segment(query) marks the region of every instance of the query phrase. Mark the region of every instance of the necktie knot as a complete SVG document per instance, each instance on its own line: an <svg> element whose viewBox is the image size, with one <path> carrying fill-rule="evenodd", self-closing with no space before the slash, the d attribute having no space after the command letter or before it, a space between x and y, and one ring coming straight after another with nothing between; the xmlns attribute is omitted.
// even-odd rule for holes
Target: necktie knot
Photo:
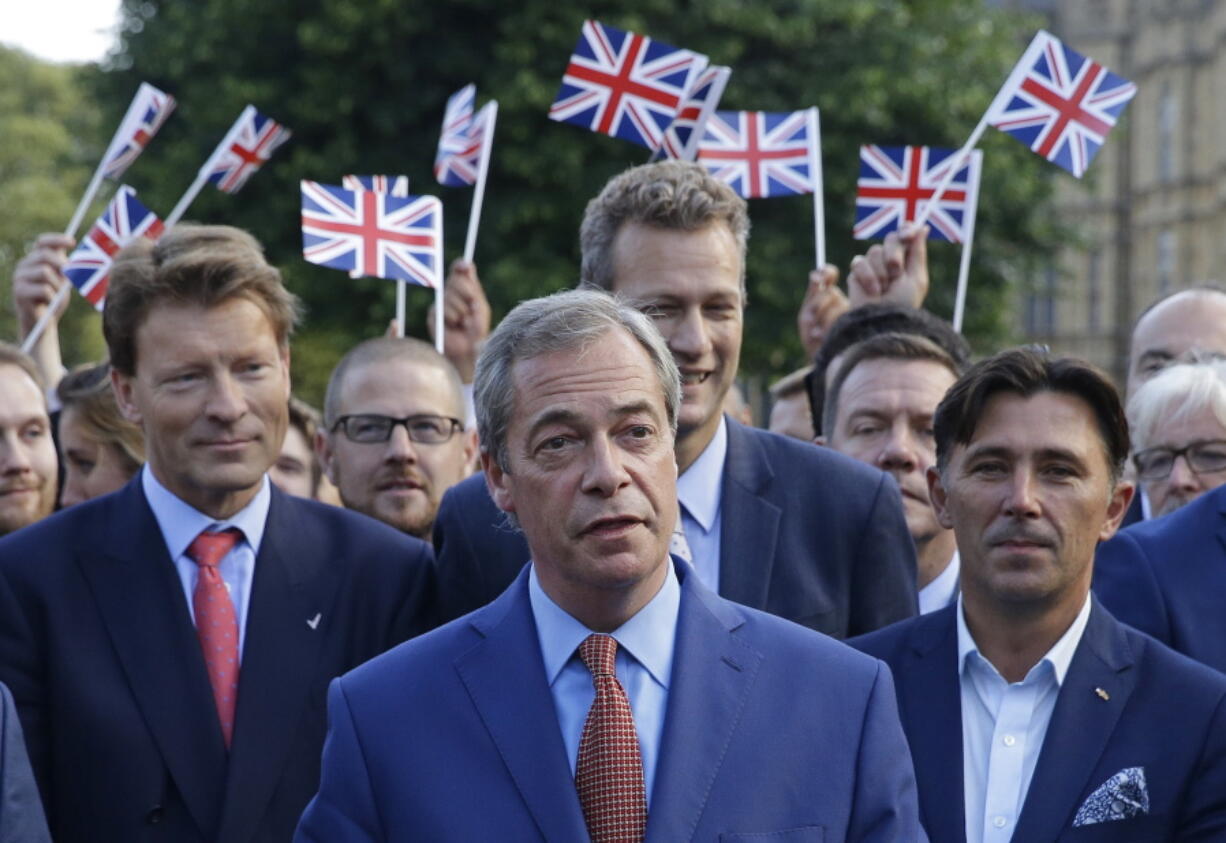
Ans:
<svg viewBox="0 0 1226 843"><path fill-rule="evenodd" d="M579 648L579 654L582 661L594 677L615 675L615 661L618 643L612 636L601 634L591 634L581 644Z"/></svg>
<svg viewBox="0 0 1226 843"><path fill-rule="evenodd" d="M215 568L230 550L235 546L243 535L236 527L217 532L202 531L192 542L186 551L186 555L201 567Z"/></svg>

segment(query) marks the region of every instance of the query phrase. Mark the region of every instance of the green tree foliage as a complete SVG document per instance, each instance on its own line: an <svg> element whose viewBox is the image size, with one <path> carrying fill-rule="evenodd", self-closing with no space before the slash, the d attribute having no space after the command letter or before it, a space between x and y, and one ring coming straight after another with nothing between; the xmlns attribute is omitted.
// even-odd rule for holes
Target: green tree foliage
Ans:
<svg viewBox="0 0 1226 843"><path fill-rule="evenodd" d="M0 45L0 146L0 188L4 195L0 207L0 278L6 279L0 287L0 338L12 341L16 339L16 323L11 304L9 283L15 265L39 232L64 230L102 149L98 137L99 109L81 82L96 72L94 68L58 65L41 61L19 50ZM65 356L71 360L96 359L104 354L97 316L87 303L75 296L64 323Z"/></svg>
<svg viewBox="0 0 1226 843"><path fill-rule="evenodd" d="M612 174L649 157L642 148L546 119L584 16L706 53L734 70L723 107L782 111L817 104L822 110L829 259L842 267L867 245L850 239L860 143L961 144L1033 32L1033 25L975 0L712 0L698 3L633 0L580 6L537 0L450 0L440 3L377 0L215 0L207 4L154 0L125 0L122 45L100 85L109 113L119 114L141 79L176 94L181 106L128 177L155 209L167 212L243 105L249 101L294 129L294 138L238 195L229 197L206 187L188 218L233 223L255 232L308 306L308 322L297 341L299 390L317 400L329 364L353 341L382 331L393 311L394 285L307 265L300 257L298 178L337 183L344 172L406 173L415 192L437 193L444 199L449 259L461 251L471 193L434 185L431 165L444 103L453 89L476 82L479 102L497 98L501 112L476 259L497 317L518 300L572 285L578 273L577 226L586 202ZM989 348L1007 334L1006 287L1025 272L1027 256L1050 252L1057 238L1043 211L1049 188L1043 162L1008 138L989 137L967 326L975 344ZM793 321L813 260L811 201L799 197L751 202L750 298L743 371L778 375L802 361ZM958 256L956 247L933 244L934 311L950 314ZM411 289L410 329L422 335L429 292Z"/></svg>

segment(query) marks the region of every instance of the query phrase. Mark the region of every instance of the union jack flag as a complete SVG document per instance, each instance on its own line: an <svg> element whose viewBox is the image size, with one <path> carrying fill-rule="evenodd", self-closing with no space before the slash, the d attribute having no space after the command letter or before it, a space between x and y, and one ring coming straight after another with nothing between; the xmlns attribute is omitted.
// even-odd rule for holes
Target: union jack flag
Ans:
<svg viewBox="0 0 1226 843"><path fill-rule="evenodd" d="M462 140L457 134L447 138L448 120L444 124L444 136L440 138L438 155L435 162L435 172L438 182L443 186L460 187L474 185L479 177L487 133L492 131L496 104L492 101L482 107L468 122ZM446 141L448 152L443 150Z"/></svg>
<svg viewBox="0 0 1226 843"><path fill-rule="evenodd" d="M1047 32L1040 29L990 107L988 123L1025 143L1034 151L1078 177L1082 176L1126 106L1136 93L1136 85L1068 47Z"/></svg>
<svg viewBox="0 0 1226 843"><path fill-rule="evenodd" d="M821 143L810 125L810 109L791 112L716 111L708 121L698 151L698 160L715 177L726 182L743 198L758 198L809 193L815 191L812 165Z"/></svg>
<svg viewBox="0 0 1226 843"><path fill-rule="evenodd" d="M70 256L63 270L66 277L98 311L103 309L109 282L109 272L115 254L138 237L157 240L163 232L163 225L157 216L137 200L135 190L123 184L117 191L103 214L95 223Z"/></svg>
<svg viewBox="0 0 1226 843"><path fill-rule="evenodd" d="M467 180L452 171L456 161L462 162L471 155L472 146L469 135L473 120L476 87L470 83L452 95L447 102L434 165L434 171L437 181L442 185L456 187L473 184L473 180Z"/></svg>
<svg viewBox="0 0 1226 843"><path fill-rule="evenodd" d="M442 284L442 204L435 196L398 196L370 191L357 192L304 180L301 184L304 257L311 263L349 271L353 274L399 280L434 288Z"/></svg>
<svg viewBox="0 0 1226 843"><path fill-rule="evenodd" d="M675 117L666 130L660 147L657 151L658 156L693 161L706 124L718 105L731 72L730 68L719 66L709 66L699 74L693 86L686 96Z"/></svg>
<svg viewBox="0 0 1226 843"><path fill-rule="evenodd" d="M597 132L628 140L654 150L659 147L665 130L674 117L695 76L708 62L706 56L656 41L588 19L582 26L580 38L563 77L561 88L548 114L551 120L576 124Z"/></svg>
<svg viewBox="0 0 1226 843"><path fill-rule="evenodd" d="M148 142L175 108L175 99L152 85L142 82L104 156L101 171L105 178L118 179L142 151Z"/></svg>
<svg viewBox="0 0 1226 843"><path fill-rule="evenodd" d="M918 146L869 146L861 146L856 213L853 235L855 239L877 238L897 229L904 223L916 221L926 210L936 189L953 163L957 150ZM982 153L976 149L971 155L967 163L954 177L928 215L929 238L959 243L965 239L968 209L973 205L967 199L977 193Z"/></svg>
<svg viewBox="0 0 1226 843"><path fill-rule="evenodd" d="M369 175L345 175L342 179L342 185L345 189L355 191L368 190L389 194L395 197L407 197L409 193L409 181L407 176Z"/></svg>
<svg viewBox="0 0 1226 843"><path fill-rule="evenodd" d="M225 193L237 193L253 173L270 158L273 152L291 137L291 131L256 110L253 106L247 105L204 167L208 180Z"/></svg>

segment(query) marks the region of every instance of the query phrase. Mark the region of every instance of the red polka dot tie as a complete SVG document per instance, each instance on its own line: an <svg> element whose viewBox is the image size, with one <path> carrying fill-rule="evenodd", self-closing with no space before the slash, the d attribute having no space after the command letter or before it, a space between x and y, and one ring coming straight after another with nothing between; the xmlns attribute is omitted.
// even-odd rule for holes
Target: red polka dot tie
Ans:
<svg viewBox="0 0 1226 843"><path fill-rule="evenodd" d="M240 530L231 529L220 532L201 532L187 549L187 556L199 565L199 573L193 596L193 603L196 625L226 747L231 746L239 676L238 645L238 627L235 609L226 585L218 570L219 563L242 537Z"/></svg>
<svg viewBox="0 0 1226 843"><path fill-rule="evenodd" d="M644 840L647 814L643 771L637 735L630 705L624 689L615 674L616 640L607 635L592 634L578 648L580 657L593 676L595 695L581 735L577 762L576 785L592 843L627 843Z"/></svg>

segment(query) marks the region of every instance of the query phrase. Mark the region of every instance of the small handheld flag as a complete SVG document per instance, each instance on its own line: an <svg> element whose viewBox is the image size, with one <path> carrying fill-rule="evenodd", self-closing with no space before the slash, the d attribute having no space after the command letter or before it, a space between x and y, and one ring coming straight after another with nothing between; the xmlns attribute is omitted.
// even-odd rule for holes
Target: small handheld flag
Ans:
<svg viewBox="0 0 1226 843"><path fill-rule="evenodd" d="M885 146L867 145L860 148L860 171L857 186L856 214L853 235L855 239L877 238L899 229L903 223L914 222L920 214L928 213L929 238L963 243L968 203L968 188L971 182L971 164L962 167L931 211L927 209L938 184L956 155L956 150L922 146Z"/></svg>
<svg viewBox="0 0 1226 843"><path fill-rule="evenodd" d="M630 141L654 150L659 147L665 130L674 118L697 73L709 63L706 56L656 41L644 36L590 20L583 24L579 40L563 77L562 84L549 113L550 120L575 124L597 132Z"/></svg>
<svg viewBox="0 0 1226 843"><path fill-rule="evenodd" d="M165 229L157 216L138 201L134 190L125 185L120 187L104 213L94 224L67 260L63 270L64 274L81 295L99 311L103 309L109 282L109 272L115 253L140 236L156 241Z"/></svg>
<svg viewBox="0 0 1226 843"><path fill-rule="evenodd" d="M706 123L717 108L731 73L730 68L719 66L709 66L700 73L664 134L661 144L653 158L665 157L683 160L694 160L698 146L704 134Z"/></svg>
<svg viewBox="0 0 1226 843"><path fill-rule="evenodd" d="M471 135L476 90L475 85L469 84L452 95L447 102L434 165L435 176L440 185L455 187L473 185L476 179L476 158L480 150L480 142L474 144Z"/></svg>
<svg viewBox="0 0 1226 843"><path fill-rule="evenodd" d="M342 179L342 185L345 189L354 191L367 190L389 194L396 197L405 197L409 195L409 181L407 176L401 175L396 176L380 175L344 175Z"/></svg>

